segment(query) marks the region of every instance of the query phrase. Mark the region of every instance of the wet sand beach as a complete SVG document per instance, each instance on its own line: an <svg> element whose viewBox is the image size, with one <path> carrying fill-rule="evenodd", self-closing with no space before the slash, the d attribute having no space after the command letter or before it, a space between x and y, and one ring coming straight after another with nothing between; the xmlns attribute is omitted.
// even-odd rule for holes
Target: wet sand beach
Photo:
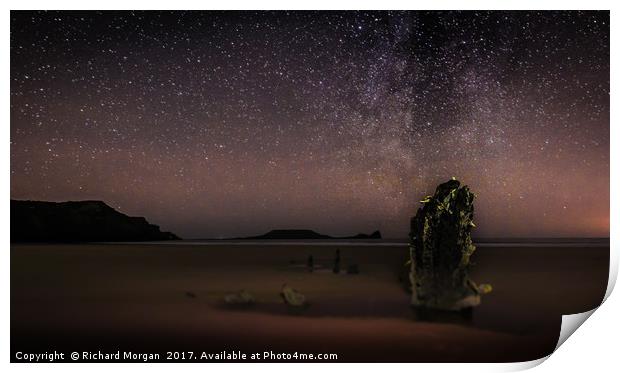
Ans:
<svg viewBox="0 0 620 373"><path fill-rule="evenodd" d="M402 276L408 248L401 243L302 242L183 242L124 244L37 245L23 244L11 246L11 350L46 351L129 350L139 352L194 351L214 352L239 350L248 353L262 352L337 353L339 362L505 362L537 359L552 352L557 342L562 314L583 312L598 306L607 286L609 248L607 240L481 243L473 257L472 277L476 282L493 284L493 292L483 297L482 304L469 316L424 317L410 308ZM304 293L310 305L301 311L291 311L280 298L279 292L284 282ZM231 308L222 301L225 294L242 289L249 291L258 301L253 307ZM331 272L336 249L341 251L342 272L338 275ZM309 272L305 264L309 255L313 256L316 270ZM346 274L349 264L358 265L360 274Z"/></svg>

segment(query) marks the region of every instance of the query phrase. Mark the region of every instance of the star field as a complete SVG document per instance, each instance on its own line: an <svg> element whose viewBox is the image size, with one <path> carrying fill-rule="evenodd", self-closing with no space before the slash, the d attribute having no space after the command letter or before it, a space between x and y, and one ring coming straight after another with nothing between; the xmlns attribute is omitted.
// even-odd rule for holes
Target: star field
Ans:
<svg viewBox="0 0 620 373"><path fill-rule="evenodd" d="M386 237L404 237L421 198L437 184L455 175L475 191L478 236L609 236L609 12L211 12L11 12L11 17L11 198L50 200L101 199L124 213L141 216L185 238L251 235L277 228L307 228L338 236L381 229Z"/></svg>

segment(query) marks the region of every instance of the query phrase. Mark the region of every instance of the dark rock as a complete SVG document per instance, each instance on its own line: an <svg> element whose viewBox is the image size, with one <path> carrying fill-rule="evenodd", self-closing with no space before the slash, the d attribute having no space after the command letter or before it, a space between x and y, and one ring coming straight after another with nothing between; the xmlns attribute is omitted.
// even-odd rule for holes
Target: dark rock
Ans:
<svg viewBox="0 0 620 373"><path fill-rule="evenodd" d="M299 291L293 288L286 284L285 283L282 287L280 295L283 299L286 304L293 307L302 307L307 306L306 296Z"/></svg>
<svg viewBox="0 0 620 373"><path fill-rule="evenodd" d="M343 237L341 238L354 239L380 239L383 237L378 229L377 231L375 231L369 235L367 234L360 233L354 236L350 237Z"/></svg>
<svg viewBox="0 0 620 373"><path fill-rule="evenodd" d="M259 236L247 237L241 239L328 239L332 237L320 234L311 230L299 229L280 229L278 230L273 230L265 234Z"/></svg>
<svg viewBox="0 0 620 373"><path fill-rule="evenodd" d="M382 237L380 231L376 231L369 235L361 233L354 236L339 237L335 237L318 233L312 230L304 229L276 229L262 235L238 238L234 239L252 239L256 240L265 239L381 239Z"/></svg>
<svg viewBox="0 0 620 373"><path fill-rule="evenodd" d="M249 292L243 289L235 293L229 293L224 296L224 301L227 305L234 306L250 306L256 304L256 298Z"/></svg>
<svg viewBox="0 0 620 373"><path fill-rule="evenodd" d="M410 243L411 268L410 275L413 305L432 309L459 310L475 306L480 303L480 290L468 276L469 260L475 250L470 233L474 226L473 219L474 208L473 203L475 196L466 185L461 187L459 180L453 179L438 186L433 196L428 196L421 202L425 205L419 209L415 217L411 220Z"/></svg>
<svg viewBox="0 0 620 373"><path fill-rule="evenodd" d="M59 202L29 201L11 200L10 224L11 228L11 242L82 242L139 241L172 240L180 238L169 232L161 232L157 225L149 224L144 217L130 217L115 210L101 201L79 201Z"/></svg>

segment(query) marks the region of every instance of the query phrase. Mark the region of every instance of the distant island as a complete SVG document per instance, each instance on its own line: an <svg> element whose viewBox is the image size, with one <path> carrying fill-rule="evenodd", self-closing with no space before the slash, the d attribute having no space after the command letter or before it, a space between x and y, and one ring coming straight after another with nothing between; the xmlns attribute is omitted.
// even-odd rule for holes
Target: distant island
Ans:
<svg viewBox="0 0 620 373"><path fill-rule="evenodd" d="M302 229L279 229L275 230L272 230L262 235L256 236L236 238L239 239L255 239L259 240L264 239L382 239L381 232L377 230L370 234L366 234L360 233L354 236L340 237L335 237L318 233L312 230Z"/></svg>
<svg viewBox="0 0 620 373"><path fill-rule="evenodd" d="M180 239L175 234L168 232L162 232L158 226L150 223L143 217L131 217L117 211L102 201L80 201L58 202L11 200L10 211L10 222L11 242L95 242L118 241L142 241L173 240Z"/></svg>

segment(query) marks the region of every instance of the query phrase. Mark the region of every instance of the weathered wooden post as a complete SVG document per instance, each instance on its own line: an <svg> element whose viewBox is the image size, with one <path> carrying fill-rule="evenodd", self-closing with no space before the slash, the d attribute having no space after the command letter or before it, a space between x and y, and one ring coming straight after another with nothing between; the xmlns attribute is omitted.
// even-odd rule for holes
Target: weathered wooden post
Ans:
<svg viewBox="0 0 620 373"><path fill-rule="evenodd" d="M410 256L411 260L410 275L412 296L411 305L425 308L445 310L462 310L477 306L480 302L480 295L491 290L489 285L477 286L468 276L470 256L476 250L471 238L471 229L475 226L473 222L474 202L475 195L465 186L461 186L459 180L453 179L438 186L433 196L428 196L422 201L423 205L411 220L410 241Z"/></svg>

